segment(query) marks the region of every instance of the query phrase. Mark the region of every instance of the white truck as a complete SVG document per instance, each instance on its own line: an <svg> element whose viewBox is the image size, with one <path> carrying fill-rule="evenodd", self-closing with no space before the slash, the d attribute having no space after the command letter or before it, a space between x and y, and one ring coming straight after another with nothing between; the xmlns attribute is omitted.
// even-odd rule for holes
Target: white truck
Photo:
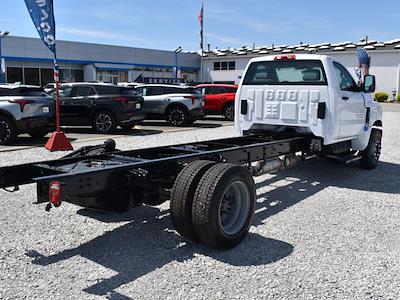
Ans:
<svg viewBox="0 0 400 300"><path fill-rule="evenodd" d="M376 167L380 156L382 130L381 107L372 100L370 93L375 90L375 78L367 74L362 85L357 85L346 69L338 62L326 56L311 55L259 57L250 61L237 93L235 123L240 137L146 149L123 151L116 150L114 140L108 140L102 145L84 147L60 159L0 168L0 187L10 192L17 191L20 184L37 183L37 203L47 203L46 210L60 206L63 201L87 208L113 212L123 212L140 205L158 205L169 199L172 222L177 232L187 239L204 243L213 248L231 248L241 242L248 232L255 212L256 192L253 176L275 171L295 165L299 161L321 156L349 163L359 160L362 167L370 169Z"/></svg>
<svg viewBox="0 0 400 300"><path fill-rule="evenodd" d="M283 133L292 131L301 134L314 136L316 144L322 154L330 158L344 160L360 160L361 166L368 168L373 168L377 165L381 148L382 124L382 110L380 104L374 101L371 95L375 90L375 77L371 75L365 75L362 85L357 84L352 76L340 62L329 56L309 54L300 55L285 55L261 57L253 59L249 62L239 86L236 96L235 105L236 117L235 122L236 128L240 135L257 132Z"/></svg>

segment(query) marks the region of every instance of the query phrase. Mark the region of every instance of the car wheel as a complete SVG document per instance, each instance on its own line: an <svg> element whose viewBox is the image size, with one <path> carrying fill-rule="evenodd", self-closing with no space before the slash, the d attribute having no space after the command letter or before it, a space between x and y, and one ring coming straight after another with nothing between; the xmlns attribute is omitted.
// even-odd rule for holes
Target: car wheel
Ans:
<svg viewBox="0 0 400 300"><path fill-rule="evenodd" d="M227 105L226 106L224 109L223 114L226 119L232 121L234 120L234 105L235 104L231 103Z"/></svg>
<svg viewBox="0 0 400 300"><path fill-rule="evenodd" d="M189 240L196 241L197 239L192 222L192 205L193 199L198 183L206 171L216 163L212 161L201 160L197 160L190 163L182 169L182 170L178 175L175 181L171 192L170 201L170 211L173 224L177 232Z"/></svg>
<svg viewBox="0 0 400 300"><path fill-rule="evenodd" d="M36 130L38 131L29 132L29 135L33 138L37 139L42 138L48 134L50 132L47 130Z"/></svg>
<svg viewBox="0 0 400 300"><path fill-rule="evenodd" d="M8 118L4 116L0 116L0 145L3 145L8 144L13 141L14 141L17 135L16 133L16 129L14 123Z"/></svg>
<svg viewBox="0 0 400 300"><path fill-rule="evenodd" d="M166 118L168 123L174 126L184 126L188 124L188 117L187 113L183 108L176 106L175 106L167 110Z"/></svg>
<svg viewBox="0 0 400 300"><path fill-rule="evenodd" d="M252 177L249 171L243 167L232 164L220 163L213 166L205 172L198 185L193 199L192 212L193 227L198 238L212 248L221 248L226 249L234 247L245 238L251 225L254 214L256 199L255 185Z"/></svg>
<svg viewBox="0 0 400 300"><path fill-rule="evenodd" d="M371 132L370 139L367 147L363 152L362 150L361 155L360 166L365 169L373 169L377 166L381 152L381 146L382 132L381 130L373 129Z"/></svg>
<svg viewBox="0 0 400 300"><path fill-rule="evenodd" d="M114 132L117 126L116 121L114 116L111 112L107 111L98 111L94 116L92 125L94 130L101 133L109 133Z"/></svg>

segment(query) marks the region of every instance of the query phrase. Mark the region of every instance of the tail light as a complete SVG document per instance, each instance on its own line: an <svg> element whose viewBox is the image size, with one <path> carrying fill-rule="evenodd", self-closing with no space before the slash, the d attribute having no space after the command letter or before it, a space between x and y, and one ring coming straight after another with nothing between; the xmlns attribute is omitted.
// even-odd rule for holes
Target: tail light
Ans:
<svg viewBox="0 0 400 300"><path fill-rule="evenodd" d="M34 103L36 101L30 100L25 100L20 99L16 100L9 100L10 104L11 103L19 104L20 106L20 111L23 112L24 110L25 105Z"/></svg>
<svg viewBox="0 0 400 300"><path fill-rule="evenodd" d="M126 103L130 102L130 99L126 97L116 97L112 98L112 101L122 103Z"/></svg>
<svg viewBox="0 0 400 300"><path fill-rule="evenodd" d="M276 61L279 60L296 60L296 55L281 55L279 56L275 56L274 60Z"/></svg>
<svg viewBox="0 0 400 300"><path fill-rule="evenodd" d="M50 181L49 192L49 199L50 203L57 207L61 205L60 197L61 195L61 183L58 181L52 181L51 183Z"/></svg>

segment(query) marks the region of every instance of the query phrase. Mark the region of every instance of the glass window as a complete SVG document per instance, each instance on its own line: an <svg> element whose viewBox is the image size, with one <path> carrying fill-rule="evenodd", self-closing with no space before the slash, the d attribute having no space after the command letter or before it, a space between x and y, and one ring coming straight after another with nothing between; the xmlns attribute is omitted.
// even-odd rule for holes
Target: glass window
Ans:
<svg viewBox="0 0 400 300"><path fill-rule="evenodd" d="M228 62L221 62L221 70L228 70Z"/></svg>
<svg viewBox="0 0 400 300"><path fill-rule="evenodd" d="M147 96L154 96L161 95L165 94L165 91L163 87L151 87L147 88Z"/></svg>
<svg viewBox="0 0 400 300"><path fill-rule="evenodd" d="M72 82L72 80L71 69L60 69L60 81L63 82Z"/></svg>
<svg viewBox="0 0 400 300"><path fill-rule="evenodd" d="M236 93L237 89L238 88L232 87L225 87L227 93Z"/></svg>
<svg viewBox="0 0 400 300"><path fill-rule="evenodd" d="M228 62L228 69L231 70L235 70L235 61L232 61Z"/></svg>
<svg viewBox="0 0 400 300"><path fill-rule="evenodd" d="M72 70L72 81L75 82L82 82L84 81L83 76L83 70Z"/></svg>
<svg viewBox="0 0 400 300"><path fill-rule="evenodd" d="M357 86L353 78L350 74L345 67L338 63L334 62L334 65L337 77L341 90L350 91L355 91L357 90Z"/></svg>
<svg viewBox="0 0 400 300"><path fill-rule="evenodd" d="M54 81L54 70L52 69L42 69L40 70L41 80L41 85L44 86L49 83L55 82Z"/></svg>
<svg viewBox="0 0 400 300"><path fill-rule="evenodd" d="M61 98L66 97L70 97L71 91L72 91L72 87L60 87L59 92L59 94ZM55 91L54 89L51 93L51 96L54 97L55 97Z"/></svg>
<svg viewBox="0 0 400 300"><path fill-rule="evenodd" d="M23 82L23 70L22 68L12 67L7 67L7 83Z"/></svg>
<svg viewBox="0 0 400 300"><path fill-rule="evenodd" d="M214 87L207 87L206 90L206 94L218 94L225 93L225 92L224 88L220 87L212 86Z"/></svg>
<svg viewBox="0 0 400 300"><path fill-rule="evenodd" d="M219 62L214 62L214 70L220 70L221 68L221 63Z"/></svg>
<svg viewBox="0 0 400 300"><path fill-rule="evenodd" d="M37 68L24 68L24 74L25 84L32 85L39 85L39 69Z"/></svg>
<svg viewBox="0 0 400 300"><path fill-rule="evenodd" d="M73 87L71 92L70 97L78 97L87 96L89 95L91 91L91 87L89 86L75 86L77 87Z"/></svg>
<svg viewBox="0 0 400 300"><path fill-rule="evenodd" d="M120 89L118 87L110 86L95 85L94 87L96 91L97 91L99 95L118 95L120 93Z"/></svg>
<svg viewBox="0 0 400 300"><path fill-rule="evenodd" d="M311 60L299 60L289 61L271 61L255 62L250 65L244 79L243 84L246 85L327 85L325 74L321 61Z"/></svg>

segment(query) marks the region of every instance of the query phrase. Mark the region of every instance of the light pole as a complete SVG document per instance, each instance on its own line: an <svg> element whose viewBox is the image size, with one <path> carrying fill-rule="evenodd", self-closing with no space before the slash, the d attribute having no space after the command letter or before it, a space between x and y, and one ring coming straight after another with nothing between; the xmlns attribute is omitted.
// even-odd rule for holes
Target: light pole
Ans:
<svg viewBox="0 0 400 300"><path fill-rule="evenodd" d="M2 39L6 38L9 34L8 30L2 33L0 30L0 83L4 83L4 76L3 67L5 70L5 61L4 63L4 67L3 65L2 48Z"/></svg>
<svg viewBox="0 0 400 300"><path fill-rule="evenodd" d="M175 73L174 75L176 80L178 76L178 52L179 54L182 50L181 46L180 46L173 51L175 54Z"/></svg>

